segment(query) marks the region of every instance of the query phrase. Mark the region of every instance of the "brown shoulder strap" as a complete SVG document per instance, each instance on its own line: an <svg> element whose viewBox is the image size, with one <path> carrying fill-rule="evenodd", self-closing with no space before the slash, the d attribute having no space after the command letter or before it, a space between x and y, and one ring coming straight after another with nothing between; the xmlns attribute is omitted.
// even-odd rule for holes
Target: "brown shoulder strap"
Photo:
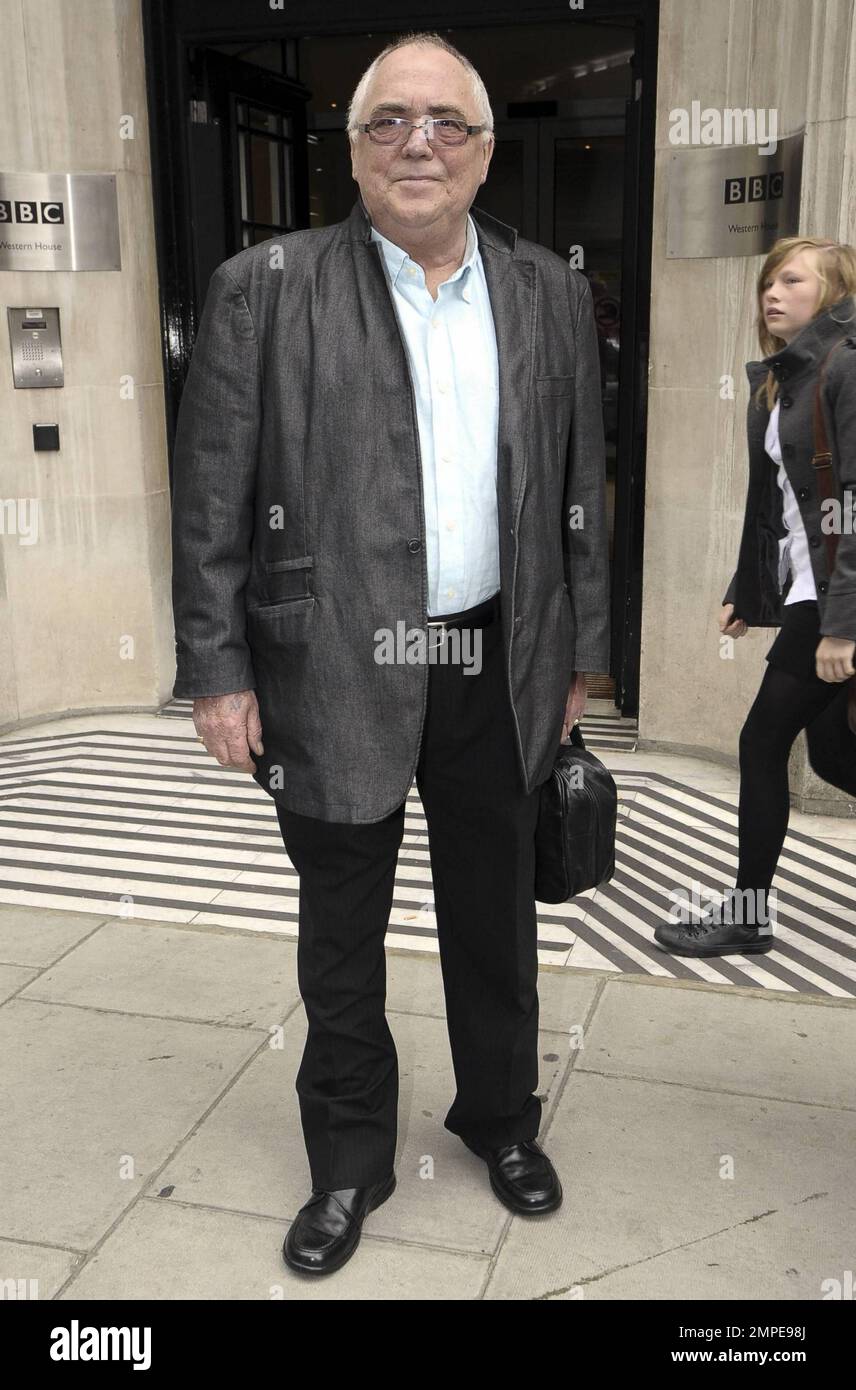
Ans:
<svg viewBox="0 0 856 1390"><path fill-rule="evenodd" d="M825 420L822 407L821 392L828 362L833 352L847 340L841 338L828 351L821 366L814 395L814 453L811 461L814 469L818 493L822 503L835 496L834 473ZM837 529L824 532L827 555L827 566L830 578L833 572L839 535Z"/></svg>

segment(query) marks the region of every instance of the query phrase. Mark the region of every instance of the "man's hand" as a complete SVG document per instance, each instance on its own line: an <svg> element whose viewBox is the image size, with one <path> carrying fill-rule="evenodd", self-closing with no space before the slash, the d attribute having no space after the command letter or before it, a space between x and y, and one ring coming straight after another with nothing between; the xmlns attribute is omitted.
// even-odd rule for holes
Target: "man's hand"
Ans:
<svg viewBox="0 0 856 1390"><path fill-rule="evenodd" d="M846 639L824 636L816 649L816 673L819 678L827 682L842 682L854 673L854 650L856 650L856 642Z"/></svg>
<svg viewBox="0 0 856 1390"><path fill-rule="evenodd" d="M573 676L571 686L568 694L563 724L562 742L569 742L570 731L576 720L581 717L586 701L586 674L582 672L575 672Z"/></svg>
<svg viewBox="0 0 856 1390"><path fill-rule="evenodd" d="M729 603L722 606L719 621L719 626L721 634L731 637L739 637L746 634L748 624L742 619L733 619L734 604Z"/></svg>
<svg viewBox="0 0 856 1390"><path fill-rule="evenodd" d="M254 690L245 690L222 695L196 698L193 702L192 715L195 728L207 750L222 765L254 773L257 767L250 755L250 750L257 754L263 753L262 734L257 698Z"/></svg>

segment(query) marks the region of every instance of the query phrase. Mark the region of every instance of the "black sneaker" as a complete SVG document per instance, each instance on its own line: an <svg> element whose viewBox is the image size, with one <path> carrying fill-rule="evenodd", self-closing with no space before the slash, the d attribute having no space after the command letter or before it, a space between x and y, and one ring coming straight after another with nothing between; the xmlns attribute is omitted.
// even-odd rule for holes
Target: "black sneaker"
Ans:
<svg viewBox="0 0 856 1390"><path fill-rule="evenodd" d="M765 953L772 949L773 943L772 929L768 927L764 929L721 920L722 912L718 906L709 906L692 922L668 922L657 927L654 932L655 941L664 949L675 954L697 957Z"/></svg>

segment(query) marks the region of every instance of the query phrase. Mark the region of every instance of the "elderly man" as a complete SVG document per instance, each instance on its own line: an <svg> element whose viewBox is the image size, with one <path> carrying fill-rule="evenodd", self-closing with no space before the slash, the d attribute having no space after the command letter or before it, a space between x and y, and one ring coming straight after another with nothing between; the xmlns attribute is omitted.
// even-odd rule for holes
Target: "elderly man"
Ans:
<svg viewBox="0 0 856 1390"><path fill-rule="evenodd" d="M286 1265L312 1275L340 1268L358 1245L364 1218L394 1187L399 1063L385 1013L385 946L408 791L415 779L426 817L437 929L456 1092L444 1124L486 1163L493 1193L515 1213L551 1212L562 1201L559 1177L539 1144L537 946L534 843L540 788L585 700L585 674L608 664L608 570L598 348L588 281L557 256L471 206L493 153L492 116L484 85L465 57L436 35L411 35L384 50L361 78L350 107L349 132L359 198L345 223L270 239L229 259L213 274L181 406L174 458L174 596L178 697L192 698L196 732L221 765L248 771L273 798L286 850L299 875L298 979L309 1029L296 1083L313 1191L286 1234Z"/></svg>

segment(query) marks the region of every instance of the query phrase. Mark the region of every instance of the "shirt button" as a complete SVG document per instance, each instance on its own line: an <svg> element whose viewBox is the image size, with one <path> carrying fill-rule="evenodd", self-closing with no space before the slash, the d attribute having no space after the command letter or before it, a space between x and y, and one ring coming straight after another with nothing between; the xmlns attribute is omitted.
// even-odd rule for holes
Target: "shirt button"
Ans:
<svg viewBox="0 0 856 1390"><path fill-rule="evenodd" d="M448 453L442 453L441 456L441 462L448 463L452 462L452 456Z"/></svg>
<svg viewBox="0 0 856 1390"><path fill-rule="evenodd" d="M408 550L412 553L418 553L421 548L421 540L418 538L412 538L408 540Z"/></svg>
<svg viewBox="0 0 856 1390"><path fill-rule="evenodd" d="M445 394L448 388L448 383L444 381L438 381L436 384L438 392Z"/></svg>
<svg viewBox="0 0 856 1390"><path fill-rule="evenodd" d="M456 522L453 520L446 522L446 529L449 531L453 531L456 526Z"/></svg>
<svg viewBox="0 0 856 1390"><path fill-rule="evenodd" d="M455 589L451 587L447 589L446 594L448 598L454 597L456 592Z"/></svg>
<svg viewBox="0 0 856 1390"><path fill-rule="evenodd" d="M811 547L816 548L821 545L821 538L815 535L810 538L809 543Z"/></svg>

